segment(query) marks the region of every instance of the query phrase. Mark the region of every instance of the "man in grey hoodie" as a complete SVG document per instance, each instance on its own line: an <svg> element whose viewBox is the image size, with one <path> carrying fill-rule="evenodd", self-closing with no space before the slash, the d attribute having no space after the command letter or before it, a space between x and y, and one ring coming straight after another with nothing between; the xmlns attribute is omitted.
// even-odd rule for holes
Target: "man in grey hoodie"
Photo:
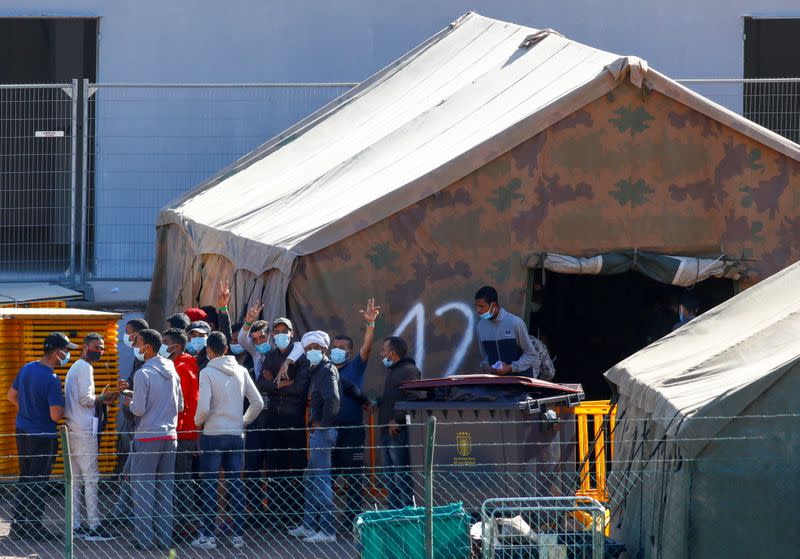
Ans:
<svg viewBox="0 0 800 559"><path fill-rule="evenodd" d="M172 506L175 462L177 443L177 425L178 413L183 410L183 398L180 386L180 380L172 362L158 355L162 340L160 333L151 329L144 329L139 332L133 348L135 357L144 363L135 374L133 395L129 406L131 413L139 418L135 433L131 457L130 472L133 494L135 549L140 550L156 548L168 549L172 542Z"/></svg>
<svg viewBox="0 0 800 559"><path fill-rule="evenodd" d="M207 338L206 349L209 360L208 365L200 371L200 381L199 398L195 418L196 425L201 428L199 469L202 477L203 493L202 507L204 520L198 537L191 546L203 549L216 549L215 527L217 502L216 497L220 470L224 471L228 489L227 493L234 525L231 543L234 548L244 547L243 528L244 501L241 475L244 461L244 427L256 419L265 404L248 371L237 363L235 356L227 355L228 347L226 336L221 332L212 332ZM242 401L246 398L249 403L247 410L242 415Z"/></svg>

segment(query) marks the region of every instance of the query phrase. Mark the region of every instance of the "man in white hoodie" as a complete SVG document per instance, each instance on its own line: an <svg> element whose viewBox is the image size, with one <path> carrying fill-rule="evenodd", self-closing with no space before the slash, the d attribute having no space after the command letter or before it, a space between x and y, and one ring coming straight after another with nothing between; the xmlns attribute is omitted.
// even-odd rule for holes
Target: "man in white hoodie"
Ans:
<svg viewBox="0 0 800 559"><path fill-rule="evenodd" d="M215 527L219 473L224 470L228 489L227 493L234 525L231 543L234 548L243 548L243 515L245 508L241 475L244 462L244 427L256 419L264 405L262 398L247 370L237 363L235 356L226 354L228 349L227 340L222 332L212 332L207 338L206 349L209 360L208 365L200 371L200 382L199 397L195 420L197 427L203 429L200 439L200 452L199 468L202 477L203 495L202 503L203 521L198 538L191 543L194 548L216 549ZM242 416L242 401L246 398L250 404Z"/></svg>
<svg viewBox="0 0 800 559"><path fill-rule="evenodd" d="M155 548L165 550L171 547L172 539L174 472L177 444L177 425L178 413L184 409L179 377L172 362L158 354L162 341L160 333L150 328L139 332L133 348L135 358L143 362L142 367L135 373L133 395L129 405L131 413L139 418L135 433L131 457L130 474L133 496L135 548L140 551Z"/></svg>

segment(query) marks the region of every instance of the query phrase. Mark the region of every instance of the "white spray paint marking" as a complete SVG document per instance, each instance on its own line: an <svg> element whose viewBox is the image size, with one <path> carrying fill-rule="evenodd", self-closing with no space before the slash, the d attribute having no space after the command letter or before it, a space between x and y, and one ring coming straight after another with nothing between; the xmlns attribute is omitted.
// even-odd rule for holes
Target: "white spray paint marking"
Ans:
<svg viewBox="0 0 800 559"><path fill-rule="evenodd" d="M450 311L459 311L466 317L465 330L457 346L445 371L444 376L449 376L457 372L464 360L474 337L475 317L472 307L466 303L457 301L444 304L434 311L434 316L438 318ZM418 367L424 372L426 318L424 305L420 302L416 302L408 311L394 332L393 336L400 336L413 322L415 325L415 361Z"/></svg>
<svg viewBox="0 0 800 559"><path fill-rule="evenodd" d="M466 356L474 334L474 320L475 314L472 307L462 302L451 302L440 307L435 311L435 315L439 317L451 310L456 310L461 312L467 319L466 328L459 344L455 350L448 366L443 376L450 376L456 372L461 365Z"/></svg>
<svg viewBox="0 0 800 559"><path fill-rule="evenodd" d="M416 322L415 360L417 367L422 370L424 366L424 346L425 314L424 306L421 302L417 302L406 314L404 318L398 326L392 336L400 336L412 322Z"/></svg>

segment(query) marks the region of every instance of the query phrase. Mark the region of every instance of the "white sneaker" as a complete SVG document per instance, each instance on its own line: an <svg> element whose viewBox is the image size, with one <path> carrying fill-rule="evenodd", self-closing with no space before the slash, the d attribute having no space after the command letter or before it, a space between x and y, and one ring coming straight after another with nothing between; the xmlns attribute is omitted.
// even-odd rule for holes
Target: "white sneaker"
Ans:
<svg viewBox="0 0 800 559"><path fill-rule="evenodd" d="M305 526L301 525L288 531L288 535L300 538L307 538L315 535L315 532L306 528Z"/></svg>
<svg viewBox="0 0 800 559"><path fill-rule="evenodd" d="M231 546L238 549L242 548L246 545L242 536L233 536L231 540Z"/></svg>
<svg viewBox="0 0 800 559"><path fill-rule="evenodd" d="M201 534L198 538L191 542L191 546L196 548L205 549L216 549L217 546L215 537L207 537Z"/></svg>
<svg viewBox="0 0 800 559"><path fill-rule="evenodd" d="M334 534L328 534L322 531L321 531L309 536L304 538L303 541L307 543L335 543L337 540L337 536Z"/></svg>

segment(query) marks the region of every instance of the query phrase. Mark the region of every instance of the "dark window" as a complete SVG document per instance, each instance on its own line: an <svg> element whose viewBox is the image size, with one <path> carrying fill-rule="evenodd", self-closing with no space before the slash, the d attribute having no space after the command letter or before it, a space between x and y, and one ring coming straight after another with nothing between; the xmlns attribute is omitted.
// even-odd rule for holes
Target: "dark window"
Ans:
<svg viewBox="0 0 800 559"><path fill-rule="evenodd" d="M744 78L800 78L800 18L766 19L748 17L744 18ZM796 142L800 142L800 83L777 82L777 83L744 84L744 116Z"/></svg>

